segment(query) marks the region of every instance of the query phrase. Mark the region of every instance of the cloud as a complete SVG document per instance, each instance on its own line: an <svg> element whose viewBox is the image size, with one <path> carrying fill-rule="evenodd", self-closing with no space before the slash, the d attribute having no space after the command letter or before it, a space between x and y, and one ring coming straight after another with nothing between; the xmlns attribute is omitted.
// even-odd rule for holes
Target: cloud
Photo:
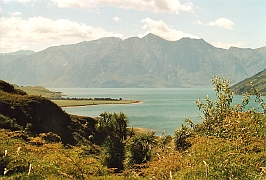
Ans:
<svg viewBox="0 0 266 180"><path fill-rule="evenodd" d="M18 0L16 1L22 4L28 3L32 0Z"/></svg>
<svg viewBox="0 0 266 180"><path fill-rule="evenodd" d="M2 11L2 9L0 5L0 14Z"/></svg>
<svg viewBox="0 0 266 180"><path fill-rule="evenodd" d="M30 2L34 0L3 0L4 3L9 3L10 1L14 1L18 2L22 4L25 4Z"/></svg>
<svg viewBox="0 0 266 180"><path fill-rule="evenodd" d="M230 20L225 18L221 18L217 19L217 20L213 22L210 22L206 25L212 26L216 26L227 29L232 30L233 28L234 23Z"/></svg>
<svg viewBox="0 0 266 180"><path fill-rule="evenodd" d="M83 23L79 23L75 22L65 19L60 19L54 21L50 19L42 17L34 17L26 19L19 17L14 16L10 18L0 17L0 25L0 52L10 52L20 50L25 48L37 51L51 46L65 44L76 43L81 41L97 39L103 37L111 37L111 36L123 38L122 34L118 34L106 31L99 27L95 27L89 26Z"/></svg>
<svg viewBox="0 0 266 180"><path fill-rule="evenodd" d="M172 41L178 40L184 37L197 38L196 36L176 30L177 29L172 28L162 21L163 20L156 21L149 18L146 18L142 20L142 24L143 22L144 24L142 28L146 30L149 30L143 35L139 35L139 37L145 36L146 34L151 33L155 34L165 39Z"/></svg>
<svg viewBox="0 0 266 180"><path fill-rule="evenodd" d="M238 48L244 47L245 43L246 42L242 42L228 43L218 42L215 42L211 43L212 45L219 48L228 49L231 47L240 47Z"/></svg>
<svg viewBox="0 0 266 180"><path fill-rule="evenodd" d="M115 17L111 20L115 22L120 22L122 20L118 17Z"/></svg>
<svg viewBox="0 0 266 180"><path fill-rule="evenodd" d="M192 23L195 24L202 25L203 23L199 20L195 21Z"/></svg>
<svg viewBox="0 0 266 180"><path fill-rule="evenodd" d="M13 16L21 16L21 12L13 12L15 13L10 13L12 17Z"/></svg>
<svg viewBox="0 0 266 180"><path fill-rule="evenodd" d="M50 0L54 3L59 7L64 8L77 8L92 9L96 7L103 6L110 6L124 9L128 9L145 10L152 11L156 13L171 13L178 14L180 10L181 11L187 11L192 12L193 10L193 5L194 4L190 3L181 4L179 0L122 0L124 1L118 0L96 0L92 1L84 0Z"/></svg>
<svg viewBox="0 0 266 180"><path fill-rule="evenodd" d="M11 0L2 0L2 2L6 4L7 3Z"/></svg>

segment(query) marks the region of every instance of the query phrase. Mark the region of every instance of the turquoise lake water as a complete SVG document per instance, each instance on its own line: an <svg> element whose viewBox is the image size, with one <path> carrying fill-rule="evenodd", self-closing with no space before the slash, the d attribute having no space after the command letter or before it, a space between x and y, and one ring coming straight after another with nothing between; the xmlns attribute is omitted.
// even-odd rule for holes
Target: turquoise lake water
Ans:
<svg viewBox="0 0 266 180"><path fill-rule="evenodd" d="M104 112L123 112L129 118L129 126L145 128L155 131L157 135L161 135L164 130L168 135L173 135L175 130L184 124L184 118L191 118L193 122L201 122L201 119L197 117L200 115L195 102L199 98L203 100L208 95L210 99L215 99L215 93L212 88L53 88L50 90L63 92L67 97L86 98L94 98L98 97L103 98L109 98L139 100L143 102L140 104L112 105L99 105L89 106L69 107L63 108L67 113L72 114L95 117ZM241 96L234 96L234 103L240 103L243 97ZM257 107L256 103L250 103L250 106Z"/></svg>

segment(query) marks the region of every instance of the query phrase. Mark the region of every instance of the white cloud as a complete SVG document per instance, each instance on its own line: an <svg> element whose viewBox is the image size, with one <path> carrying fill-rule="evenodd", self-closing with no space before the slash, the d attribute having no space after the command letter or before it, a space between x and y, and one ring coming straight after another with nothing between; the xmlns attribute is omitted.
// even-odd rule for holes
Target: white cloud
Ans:
<svg viewBox="0 0 266 180"><path fill-rule="evenodd" d="M169 13L173 13L177 14L180 11L187 11L192 12L193 10L193 5L194 4L190 3L181 4L179 0L122 0L124 1L118 0L95 0L91 1L85 0L50 0L53 2L59 7L64 8L77 8L92 9L99 6L110 6L124 9L128 9L145 10L152 11L158 13L162 13L164 12Z"/></svg>
<svg viewBox="0 0 266 180"><path fill-rule="evenodd" d="M27 19L23 19L19 17L14 16L10 18L0 17L0 25L0 52L10 52L20 50L25 48L37 51L48 47L49 46L65 44L74 43L87 40L92 40L97 39L103 37L109 37L113 36L123 38L122 34L111 33L113 32L108 32L101 28L97 27L87 26L86 24L74 22L66 19L60 19L54 21L50 19L42 17L34 17Z"/></svg>
<svg viewBox="0 0 266 180"><path fill-rule="evenodd" d="M212 26L216 26L227 29L232 30L233 28L234 23L230 20L225 18L221 18L217 19L217 20L213 22L210 22L206 25Z"/></svg>
<svg viewBox="0 0 266 180"><path fill-rule="evenodd" d="M118 17L115 17L111 20L115 22L120 22L122 20Z"/></svg>
<svg viewBox="0 0 266 180"><path fill-rule="evenodd" d="M17 0L17 2L22 3L23 4L28 3L32 0Z"/></svg>
<svg viewBox="0 0 266 180"><path fill-rule="evenodd" d="M156 21L149 18L146 18L142 20L142 23L144 23L143 28L143 29L148 30L144 35L139 35L139 37L145 36L146 34L151 33L155 34L165 39L172 41L178 40L184 37L197 38L196 36L176 30L177 29L172 28L162 21L163 20Z"/></svg>
<svg viewBox="0 0 266 180"><path fill-rule="evenodd" d="M2 11L2 9L0 5L0 14Z"/></svg>
<svg viewBox="0 0 266 180"><path fill-rule="evenodd" d="M90 9L94 7L95 7L95 3L91 2L93 1L87 0L50 0L53 2L59 7L62 8L83 8Z"/></svg>
<svg viewBox="0 0 266 180"><path fill-rule="evenodd" d="M11 16L21 16L21 12L13 12L15 13L11 13Z"/></svg>
<svg viewBox="0 0 266 180"><path fill-rule="evenodd" d="M33 0L1 0L5 3L9 3L10 1L14 1L18 2L22 4L28 3Z"/></svg>
<svg viewBox="0 0 266 180"><path fill-rule="evenodd" d="M245 43L246 42L242 42L228 43L218 42L215 42L211 43L212 45L219 48L228 49L231 47L240 47L238 48L244 47Z"/></svg>
<svg viewBox="0 0 266 180"><path fill-rule="evenodd" d="M195 21L192 23L195 24L202 25L203 23L199 20Z"/></svg>
<svg viewBox="0 0 266 180"><path fill-rule="evenodd" d="M7 3L11 0L2 0L2 2L6 4Z"/></svg>

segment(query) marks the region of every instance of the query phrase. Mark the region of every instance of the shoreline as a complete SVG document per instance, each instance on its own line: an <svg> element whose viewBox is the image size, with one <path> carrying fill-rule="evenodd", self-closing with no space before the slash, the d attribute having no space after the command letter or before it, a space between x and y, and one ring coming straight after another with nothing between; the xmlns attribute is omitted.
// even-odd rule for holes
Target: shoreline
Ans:
<svg viewBox="0 0 266 180"><path fill-rule="evenodd" d="M143 102L139 100L127 100L113 101L95 100L50 100L59 106L60 107L76 107L85 106L102 105L111 105L132 104L142 104Z"/></svg>
<svg viewBox="0 0 266 180"><path fill-rule="evenodd" d="M139 127L127 127L127 130L132 130L132 128L134 132L137 133L146 133L155 132L153 130L145 128Z"/></svg>

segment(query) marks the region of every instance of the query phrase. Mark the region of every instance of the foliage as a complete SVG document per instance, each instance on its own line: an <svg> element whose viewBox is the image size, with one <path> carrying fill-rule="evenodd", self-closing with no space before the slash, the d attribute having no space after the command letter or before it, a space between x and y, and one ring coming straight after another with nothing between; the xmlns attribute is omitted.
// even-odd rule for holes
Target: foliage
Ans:
<svg viewBox="0 0 266 180"><path fill-rule="evenodd" d="M0 127L7 129L16 130L20 130L24 128L19 125L17 123L15 119L11 119L10 117L5 116L2 114L0 114Z"/></svg>
<svg viewBox="0 0 266 180"><path fill-rule="evenodd" d="M92 118L88 117L83 117L66 114L62 109L52 102L44 97L27 95L26 93L21 93L20 90L15 89L14 86L0 80L0 128L10 129L14 131L18 130L23 131L25 136L35 136L41 133L46 132L44 133L50 132L58 135L63 143L72 145L80 143L88 143L89 139L89 136L94 136L98 137L96 133L95 128L96 120ZM93 138L94 143L98 143L99 139Z"/></svg>
<svg viewBox="0 0 266 180"><path fill-rule="evenodd" d="M39 143L27 143L19 137L22 135L18 132L13 132L4 130L0 130L0 177L4 176L8 179L90 179L94 177L99 176L106 175L107 173L106 169L100 165L100 161L91 154L86 151L89 147L85 147L71 146L65 147L60 143L48 143L50 140L46 141L42 138L48 137L43 134L40 136L35 138L35 142L37 142L41 140L42 144Z"/></svg>
<svg viewBox="0 0 266 180"><path fill-rule="evenodd" d="M223 78L223 79L217 78L219 77L214 77L212 81L214 85L214 89L216 93L217 100L216 101L210 100L206 95L205 102L207 103L202 103L199 98L196 102L197 105L199 110L203 115L202 120L203 118L203 122L202 125L198 129L203 132L207 135L214 135L218 137L219 137L222 131L222 129L220 129L222 122L225 118L233 112L233 108L231 105L233 97L233 93L230 89L230 81Z"/></svg>
<svg viewBox="0 0 266 180"><path fill-rule="evenodd" d="M215 88L217 99L216 101L209 100L207 96L205 100L206 103L203 103L199 100L196 101L197 105L203 116L203 122L200 124L193 124L190 120L191 129L181 127L186 131L193 132L193 136L184 136L184 139L192 145L187 150L182 162L183 166L182 165L180 172L175 174L176 179L259 179L265 177L264 171L266 164L265 138L266 132L266 122L265 115L254 111L253 109L243 112L243 109L249 101L249 97L247 94L244 98L242 104L235 107L231 106L232 100L233 99L232 92L229 87L230 81L216 77L212 80Z"/></svg>
<svg viewBox="0 0 266 180"><path fill-rule="evenodd" d="M151 159L151 155L152 147L155 143L155 139L154 132L150 132L152 133L141 133L136 135L131 138L127 144L127 156L125 162L127 168L131 168L132 166L136 164L140 164L145 163Z"/></svg>
<svg viewBox="0 0 266 180"><path fill-rule="evenodd" d="M128 120L125 114L121 112L119 113L113 113L103 112L105 113L101 113L99 116L97 127L98 131L102 132L106 137L108 136L116 138L121 142L123 142L127 137L127 128Z"/></svg>
<svg viewBox="0 0 266 180"><path fill-rule="evenodd" d="M251 77L244 80L232 86L231 88L234 92L234 93L238 95L242 95L242 94L246 93L254 95L256 95L257 94L253 91L253 87L258 92L262 95L265 96L266 94L266 85L265 81L266 77L266 69L264 69L264 70ZM251 86L252 88L250 88Z"/></svg>
<svg viewBox="0 0 266 180"><path fill-rule="evenodd" d="M235 141L232 141L221 138L213 137L200 136L190 139L190 140L193 145L188 151L185 156L181 159L182 165L179 172L175 174L176 179L203 179L201 180L210 179L257 179L265 177L261 172L261 167L265 167L265 159L266 155L264 151L260 152L252 151L246 151L243 149L237 149L237 145ZM261 149L263 147L261 143L260 145Z"/></svg>
<svg viewBox="0 0 266 180"><path fill-rule="evenodd" d="M257 89L255 87L251 81L250 84L252 90L255 95L256 96L255 101L256 102L258 103L258 107L261 108L262 108L262 109L265 115L266 113L266 104L261 96L261 92L260 94Z"/></svg>
<svg viewBox="0 0 266 180"><path fill-rule="evenodd" d="M162 152L166 151L169 146L168 146L172 141L173 140L172 136L168 135L167 135L165 131L163 131L162 135L158 137L157 136L156 142L157 146Z"/></svg>
<svg viewBox="0 0 266 180"><path fill-rule="evenodd" d="M178 128L175 132L174 137L174 139L175 149L179 151L183 151L187 149L191 146L191 143L187 141L187 138L191 136L192 134L192 133L191 129L186 126L183 125L183 123L179 130Z"/></svg>
<svg viewBox="0 0 266 180"><path fill-rule="evenodd" d="M97 125L97 130L101 132L105 137L103 145L103 149L102 154L103 164L110 168L116 168L119 170L123 169L123 164L125 152L125 141L127 138L127 126L128 120L124 113L109 113L105 112L105 113L100 114L99 119Z"/></svg>

